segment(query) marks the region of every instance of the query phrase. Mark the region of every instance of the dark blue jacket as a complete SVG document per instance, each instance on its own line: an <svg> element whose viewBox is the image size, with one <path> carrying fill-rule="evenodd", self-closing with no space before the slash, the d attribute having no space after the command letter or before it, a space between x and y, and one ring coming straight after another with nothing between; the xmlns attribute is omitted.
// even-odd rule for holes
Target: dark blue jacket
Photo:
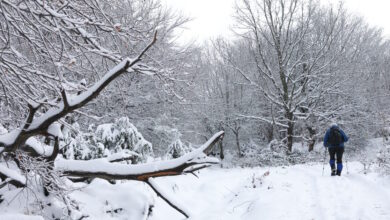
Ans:
<svg viewBox="0 0 390 220"><path fill-rule="evenodd" d="M334 147L344 147L344 143L348 141L349 138L348 137L344 132L342 129L337 126L333 125L335 126L333 126L326 131L324 138L324 146L327 147L331 148ZM330 130L333 128L337 128L340 132L342 136L343 140L339 146L332 146L328 143L330 132Z"/></svg>

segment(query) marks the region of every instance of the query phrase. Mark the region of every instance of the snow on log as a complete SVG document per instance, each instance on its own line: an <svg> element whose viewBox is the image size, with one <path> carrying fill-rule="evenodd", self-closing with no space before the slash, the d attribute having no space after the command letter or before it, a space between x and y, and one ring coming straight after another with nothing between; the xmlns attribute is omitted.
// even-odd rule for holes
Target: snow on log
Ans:
<svg viewBox="0 0 390 220"><path fill-rule="evenodd" d="M31 148L31 151L35 153L38 156L48 157L52 155L53 153L53 147L42 143L35 138L36 137L32 137L26 140L26 148ZM22 149L28 152L30 150L25 150L25 148Z"/></svg>
<svg viewBox="0 0 390 220"><path fill-rule="evenodd" d="M110 163L106 158L84 161L59 159L55 161L55 168L67 176L99 178L108 179L122 179L143 181L147 181L149 177L169 176L178 175L199 169L199 165L212 164L220 163L218 159L207 156L216 143L223 138L224 132L221 131L217 133L199 148L181 157L167 161L160 161L151 163L132 165Z"/></svg>
<svg viewBox="0 0 390 220"><path fill-rule="evenodd" d="M9 183L18 187L22 187L26 185L26 178L14 170L7 167L2 164L0 164L0 176L2 179L6 179L3 181Z"/></svg>
<svg viewBox="0 0 390 220"><path fill-rule="evenodd" d="M16 129L12 131L11 132L0 135L0 146L8 146L13 144L18 136L19 136L21 132L20 129Z"/></svg>

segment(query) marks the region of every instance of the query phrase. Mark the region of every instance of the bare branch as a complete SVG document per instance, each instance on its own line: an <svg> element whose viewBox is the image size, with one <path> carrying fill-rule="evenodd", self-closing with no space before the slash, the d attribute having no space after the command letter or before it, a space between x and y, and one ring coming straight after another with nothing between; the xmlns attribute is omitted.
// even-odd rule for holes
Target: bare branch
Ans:
<svg viewBox="0 0 390 220"><path fill-rule="evenodd" d="M153 178L150 178L146 181L145 181L157 195L158 196L166 202L173 208L182 214L187 218L191 217L190 216L189 214L177 205L168 199L166 195L162 194L164 193L160 191L162 190L158 190L158 186L157 188L155 181L154 182Z"/></svg>
<svg viewBox="0 0 390 220"><path fill-rule="evenodd" d="M64 109L70 108L69 107L69 105L67 95L65 89L62 89L61 92L62 100L64 105Z"/></svg>

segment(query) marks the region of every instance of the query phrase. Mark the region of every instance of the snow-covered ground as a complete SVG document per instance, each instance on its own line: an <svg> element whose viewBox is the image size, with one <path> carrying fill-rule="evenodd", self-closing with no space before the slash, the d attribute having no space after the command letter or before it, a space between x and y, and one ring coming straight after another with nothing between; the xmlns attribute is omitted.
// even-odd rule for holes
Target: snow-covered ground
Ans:
<svg viewBox="0 0 390 220"><path fill-rule="evenodd" d="M244 168L222 169L216 167L203 170L198 173L199 178L192 175L158 178L154 180L161 189L185 209L190 211L192 220L239 220L278 219L301 220L322 219L381 220L390 219L390 177L382 177L374 172L362 173L363 167L359 162L350 162L345 168L343 175L339 177L331 177L329 168L326 164L324 175L322 175L322 164L308 164L286 167L264 168ZM147 219L154 220L181 220L185 218L155 195L145 183L132 181L120 182L114 185L102 180L94 180L91 184L72 193L72 197L80 201L80 210L89 217L83 219L121 219L140 220L150 205L154 203L152 215ZM0 205L0 209L9 214L0 214L0 219L15 219L9 213L16 212L23 214L29 214L20 207L26 202L22 199L14 199L9 206L6 200ZM36 217L30 219L40 219Z"/></svg>
<svg viewBox="0 0 390 220"><path fill-rule="evenodd" d="M243 219L247 220L268 219L295 219L299 220L310 219L349 219L353 220L362 219L371 219L375 220L382 219L390 219L390 177L381 177L374 173L362 174L363 167L359 162L348 163L348 174L346 169L342 176L331 177L328 166L325 167L325 171L322 177L322 164L298 165L289 167L263 168L210 169L201 171L198 178L191 176L183 176L172 178L163 178L158 181L174 194L177 200L181 201L186 208L192 210L193 215L192 219ZM168 207L159 198L153 213L152 220L167 219L182 219L184 218Z"/></svg>

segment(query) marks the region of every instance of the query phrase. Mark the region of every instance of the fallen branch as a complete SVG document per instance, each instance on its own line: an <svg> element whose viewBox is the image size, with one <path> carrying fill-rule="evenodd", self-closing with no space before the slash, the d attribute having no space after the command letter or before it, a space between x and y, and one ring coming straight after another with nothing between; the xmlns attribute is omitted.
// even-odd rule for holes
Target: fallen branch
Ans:
<svg viewBox="0 0 390 220"><path fill-rule="evenodd" d="M111 163L104 158L86 161L76 160L70 160L60 159L55 162L55 168L61 171L66 176L78 177L99 178L110 180L129 180L146 181L151 177L169 176L180 175L184 173L189 173L199 169L199 165L214 164L219 163L218 159L206 156L211 150L211 149L217 142L223 138L224 132L222 131L217 133L199 148L181 157L167 161L160 161L152 163L132 165Z"/></svg>
<svg viewBox="0 0 390 220"><path fill-rule="evenodd" d="M152 163L135 165L119 164L111 163L113 160L99 159L86 161L66 160L63 159L56 161L55 166L58 169L66 176L71 176L73 181L84 181L93 178L100 178L108 180L131 180L142 181L148 184L156 193L160 197L173 208L182 214L187 218L189 218L189 212L181 208L165 195L162 192L158 187L153 180L156 177L182 175L180 174L190 173L194 174L195 171L205 168L213 164L219 163L218 159L206 156L211 152L214 145L223 138L225 132L221 131L210 138L207 142L197 149L181 157L167 161L161 161ZM79 179L74 179L75 176Z"/></svg>

